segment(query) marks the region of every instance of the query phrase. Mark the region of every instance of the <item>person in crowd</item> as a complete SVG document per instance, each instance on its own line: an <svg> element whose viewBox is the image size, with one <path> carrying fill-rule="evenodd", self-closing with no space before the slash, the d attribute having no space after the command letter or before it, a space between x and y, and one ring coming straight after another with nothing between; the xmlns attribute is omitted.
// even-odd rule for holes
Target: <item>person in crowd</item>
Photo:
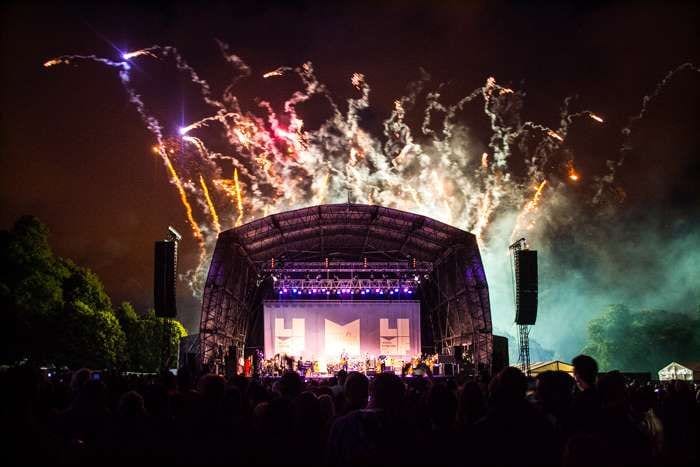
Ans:
<svg viewBox="0 0 700 467"><path fill-rule="evenodd" d="M514 367L507 367L495 376L489 385L489 406L486 416L472 426L470 438L474 439L477 464L488 465L556 465L559 461L557 449L540 449L536 455L522 455L527 452L531 452L534 446L540 446L554 439L554 431L547 419L526 400L527 379L521 371Z"/></svg>
<svg viewBox="0 0 700 467"><path fill-rule="evenodd" d="M581 433L595 433L599 427L598 422L601 416L601 406L596 385L598 370L597 362L591 357L586 355L579 355L572 360L574 371L574 377L577 389L574 395L572 407L572 430Z"/></svg>
<svg viewBox="0 0 700 467"><path fill-rule="evenodd" d="M547 371L538 375L536 379L536 386L535 397L537 405L541 411L549 421L554 430L556 447L560 453L563 453L565 444L572 431L572 414L573 392L575 384L574 380L568 373L561 371Z"/></svg>
<svg viewBox="0 0 700 467"><path fill-rule="evenodd" d="M399 376L389 373L381 373L374 378L371 388L371 403L368 409L353 411L337 419L331 429L327 446L327 460L331 466L408 464L411 460L412 448L416 446L416 438L404 420L404 403L405 387Z"/></svg>
<svg viewBox="0 0 700 467"><path fill-rule="evenodd" d="M345 380L343 394L345 399L342 405L342 413L348 413L356 410L360 410L366 408L368 402L369 380L363 373L354 371L349 374Z"/></svg>

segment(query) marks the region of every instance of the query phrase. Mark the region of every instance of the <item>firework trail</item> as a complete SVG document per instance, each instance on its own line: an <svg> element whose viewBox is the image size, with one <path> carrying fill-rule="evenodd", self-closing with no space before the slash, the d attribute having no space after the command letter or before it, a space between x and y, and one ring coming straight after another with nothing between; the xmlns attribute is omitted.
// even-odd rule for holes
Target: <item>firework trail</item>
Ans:
<svg viewBox="0 0 700 467"><path fill-rule="evenodd" d="M155 46L123 54L121 62L95 56L63 56L45 62L45 68L90 60L117 69L127 95L156 141L155 151L162 157L172 184L176 186L194 237L201 246L199 265L187 275L195 293L200 292L217 233L267 214L315 204L348 201L383 205L430 216L474 233L484 248L505 249L509 239L491 228L495 219L512 217L509 235L532 234L550 199L566 192L571 183L582 183L574 165L573 149L567 147L566 138L573 122L582 118L601 124L604 119L589 110L569 112L573 98L567 98L561 111L559 129L520 119L524 92L498 84L493 77L452 104L442 101L443 86L425 91L431 77L421 69L419 79L409 84L406 94L397 98L388 118L382 123L383 135L373 135L362 126L362 115L370 106L370 87L364 75L355 72L349 79L357 94L339 106L325 85L318 80L309 61L296 68L282 67L261 74L264 79L293 76L302 84L278 109L265 100L259 100L256 112L243 110L234 91L234 83L253 74L250 68L236 55L230 53L227 44L217 41L225 62L233 68L234 76L217 100L210 87L172 46ZM198 89L199 97L213 112L179 128L176 134L164 134L158 119L151 115L131 83L131 61L136 58L171 62ZM486 149L471 137L458 115L469 105L481 105L493 131ZM331 116L315 130L307 129L297 108L316 96L328 104ZM204 132L208 134L218 130L227 147L220 152L212 151ZM406 115L422 112L422 121L415 135ZM515 154L525 163L525 173L517 173L510 167ZM641 119L649 103L667 83L645 98ZM194 199L202 211L195 213L189 199ZM222 175L233 171L233 178Z"/></svg>
<svg viewBox="0 0 700 467"><path fill-rule="evenodd" d="M643 119L652 103L669 85L678 74L686 70L696 72L700 72L700 67L690 62L686 62L669 71L659 83L655 87L652 92L642 98L642 104L639 112L629 118L625 127L621 130L623 141L619 152L621 156L616 160L607 160L608 174L596 178L597 189L593 199L594 204L598 204L601 199L606 188L611 186L614 180L617 169L623 165L627 154L633 149L632 138L632 131L636 123ZM597 116L591 115L591 119Z"/></svg>
<svg viewBox="0 0 700 467"><path fill-rule="evenodd" d="M208 188L202 175L200 175L199 179L202 190L206 201L206 205L212 218L212 222L215 230L217 234L221 231L220 221L212 200L210 196Z"/></svg>

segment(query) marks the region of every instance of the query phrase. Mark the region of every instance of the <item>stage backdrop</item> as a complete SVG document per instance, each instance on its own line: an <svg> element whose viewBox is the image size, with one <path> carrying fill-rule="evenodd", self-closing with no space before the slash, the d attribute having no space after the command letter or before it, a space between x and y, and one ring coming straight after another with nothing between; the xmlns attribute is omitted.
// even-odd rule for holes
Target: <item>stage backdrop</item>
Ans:
<svg viewBox="0 0 700 467"><path fill-rule="evenodd" d="M264 319L265 353L268 358L278 353L285 353L297 357L301 356L306 360L321 360L330 361L337 360L343 350L351 357L377 356L382 355L401 357L407 357L420 354L420 302L414 301L264 301Z"/></svg>

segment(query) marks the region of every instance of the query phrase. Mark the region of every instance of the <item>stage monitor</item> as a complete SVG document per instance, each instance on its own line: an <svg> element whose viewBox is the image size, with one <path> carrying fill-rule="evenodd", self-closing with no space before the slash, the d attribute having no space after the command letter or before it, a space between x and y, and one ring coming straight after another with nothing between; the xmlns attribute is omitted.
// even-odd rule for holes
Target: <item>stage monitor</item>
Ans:
<svg viewBox="0 0 700 467"><path fill-rule="evenodd" d="M337 361L343 352L350 358L376 357L381 356L405 358L420 354L420 301L303 301L264 301L264 324L265 354L268 359L276 354L285 354L306 360Z"/></svg>

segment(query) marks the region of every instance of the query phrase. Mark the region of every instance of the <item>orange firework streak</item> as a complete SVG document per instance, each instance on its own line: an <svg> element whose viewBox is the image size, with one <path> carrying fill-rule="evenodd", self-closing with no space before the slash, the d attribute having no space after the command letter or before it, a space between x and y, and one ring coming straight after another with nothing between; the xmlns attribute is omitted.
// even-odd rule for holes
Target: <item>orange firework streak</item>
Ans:
<svg viewBox="0 0 700 467"><path fill-rule="evenodd" d="M235 225L237 226L241 225L241 222L244 214L243 209L242 194L238 176L237 168L234 167L234 186L236 198L237 208L239 214Z"/></svg>
<svg viewBox="0 0 700 467"><path fill-rule="evenodd" d="M568 178L573 181L578 181L580 177L576 170L575 169L571 160L567 164L568 174Z"/></svg>
<svg viewBox="0 0 700 467"><path fill-rule="evenodd" d="M548 181L544 180L539 184L533 197L525 206L518 216L513 230L511 234L511 241L516 235L524 222L525 217L537 211L542 191ZM524 227L528 230L532 230L535 224L535 220L534 218Z"/></svg>
<svg viewBox="0 0 700 467"><path fill-rule="evenodd" d="M171 177L178 190L182 204L185 207L186 215L192 229L194 237L198 240L201 247L203 240L202 233L198 225L194 220L192 208L188 200L183 186L169 158L165 152L161 150L161 154Z"/></svg>
<svg viewBox="0 0 700 467"><path fill-rule="evenodd" d="M212 217L212 219L216 232L219 233L221 229L219 218L209 193L209 191L202 175L200 173L200 182L203 192L207 206Z"/></svg>

